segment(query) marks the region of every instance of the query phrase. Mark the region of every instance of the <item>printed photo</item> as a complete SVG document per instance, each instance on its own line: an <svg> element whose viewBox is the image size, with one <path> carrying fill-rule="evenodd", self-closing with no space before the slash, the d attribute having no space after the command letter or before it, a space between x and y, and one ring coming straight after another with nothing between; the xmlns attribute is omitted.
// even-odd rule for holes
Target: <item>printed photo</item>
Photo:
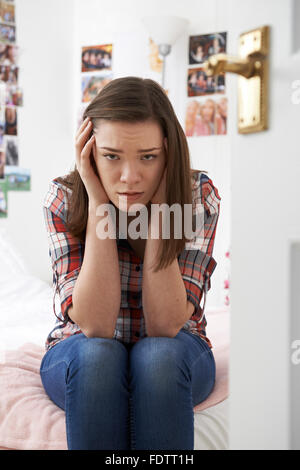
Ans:
<svg viewBox="0 0 300 470"><path fill-rule="evenodd" d="M112 43L107 45L102 45L94 46L82 47L82 64L81 71L86 72L102 70L112 70Z"/></svg>
<svg viewBox="0 0 300 470"><path fill-rule="evenodd" d="M6 89L6 99L5 103L6 105L17 106L23 106L23 93L22 89L17 86L7 86Z"/></svg>
<svg viewBox="0 0 300 470"><path fill-rule="evenodd" d="M103 87L112 80L112 74L108 75L90 75L82 74L82 79L81 83L82 87L82 103L88 103L93 100Z"/></svg>
<svg viewBox="0 0 300 470"><path fill-rule="evenodd" d="M5 106L0 106L0 150L4 149L5 145L4 141L5 123Z"/></svg>
<svg viewBox="0 0 300 470"><path fill-rule="evenodd" d="M0 42L5 43L15 43L16 39L16 37L15 30L16 30L15 26L13 26L1 23L0 26Z"/></svg>
<svg viewBox="0 0 300 470"><path fill-rule="evenodd" d="M220 53L226 52L226 39L227 35L226 31L221 33L207 34L206 35L190 36L189 43L189 64L197 64L202 63L207 60L210 56L215 54Z"/></svg>
<svg viewBox="0 0 300 470"><path fill-rule="evenodd" d="M13 106L7 106L5 110L5 135L17 135L17 108Z"/></svg>
<svg viewBox="0 0 300 470"><path fill-rule="evenodd" d="M5 178L4 169L5 171L5 166L6 162L5 153L4 149L0 149L0 179L4 179Z"/></svg>
<svg viewBox="0 0 300 470"><path fill-rule="evenodd" d="M0 80L12 85L17 85L18 81L18 67L16 66L0 65Z"/></svg>
<svg viewBox="0 0 300 470"><path fill-rule="evenodd" d="M5 107L7 99L6 97L7 93L7 87L5 83L1 83L0 81L0 108L5 111Z"/></svg>
<svg viewBox="0 0 300 470"><path fill-rule="evenodd" d="M8 65L6 66L15 65L18 63L18 52L19 54L18 46L9 45L0 43L0 65Z"/></svg>
<svg viewBox="0 0 300 470"><path fill-rule="evenodd" d="M188 92L188 96L200 96L212 94L217 93L225 93L225 75L224 73L217 76L207 76L203 68L199 67L200 68L192 68L188 69L188 81L187 86Z"/></svg>
<svg viewBox="0 0 300 470"><path fill-rule="evenodd" d="M25 169L18 166L5 166L5 175L7 182L7 191L30 191L31 181L30 169Z"/></svg>
<svg viewBox="0 0 300 470"><path fill-rule="evenodd" d="M6 156L6 169L7 167L8 166L18 166L19 164L18 145L18 141L17 137L4 135L4 149Z"/></svg>
<svg viewBox="0 0 300 470"><path fill-rule="evenodd" d="M0 4L0 22L9 23L15 23L15 5L11 2L7 2L7 0L5 1L1 1Z"/></svg>
<svg viewBox="0 0 300 470"><path fill-rule="evenodd" d="M227 97L223 97L218 99L209 98L201 100L189 100L186 108L185 131L187 137L198 136L221 135L227 134Z"/></svg>
<svg viewBox="0 0 300 470"><path fill-rule="evenodd" d="M2 180L0 178L0 218L6 218L8 215L8 206L7 187L7 183L6 179Z"/></svg>

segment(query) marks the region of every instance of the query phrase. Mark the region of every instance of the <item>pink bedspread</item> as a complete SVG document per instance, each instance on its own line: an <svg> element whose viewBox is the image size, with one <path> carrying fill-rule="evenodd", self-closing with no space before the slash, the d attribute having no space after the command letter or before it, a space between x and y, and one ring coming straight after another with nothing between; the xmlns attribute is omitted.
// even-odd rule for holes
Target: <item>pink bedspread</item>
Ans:
<svg viewBox="0 0 300 470"><path fill-rule="evenodd" d="M43 387L39 373L40 363L45 351L43 347L30 343L26 343L17 350L3 352L0 365L0 449L41 450L67 450L65 423L65 413L49 399ZM207 399L194 408L194 412L198 413L221 402L228 397L229 328L229 313L227 309L206 314L207 320L207 334L213 345L213 351L216 363L216 381L213 391Z"/></svg>

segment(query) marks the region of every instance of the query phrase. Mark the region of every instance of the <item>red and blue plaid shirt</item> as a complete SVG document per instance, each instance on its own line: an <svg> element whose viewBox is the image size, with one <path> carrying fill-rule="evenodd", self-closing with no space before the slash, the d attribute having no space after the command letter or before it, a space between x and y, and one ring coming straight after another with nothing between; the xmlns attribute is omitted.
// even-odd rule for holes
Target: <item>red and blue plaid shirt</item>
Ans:
<svg viewBox="0 0 300 470"><path fill-rule="evenodd" d="M72 304L72 293L83 261L84 245L79 239L74 237L66 228L66 217L68 209L68 202L66 193L72 191L55 179L51 182L43 203L43 208L49 244L49 254L52 262L54 295L53 300L53 307L56 318L56 323L46 339L45 346L46 350L73 334L81 333L80 327L71 320L68 315L68 310ZM200 172L192 175L192 187L193 217L197 214L200 208L204 216L202 227L196 234L192 241L186 243L185 248L177 258L187 294L187 300L193 303L195 309L189 320L184 324L183 328L203 338L212 349L212 345L206 334L205 328L207 324L204 312L207 292L210 288L210 278L217 264L212 256L221 199L216 188L209 177L204 173ZM120 311L115 327L114 338L126 343L134 343L147 336L142 304L142 284L143 262L135 253L126 239L119 239L116 230L121 280L121 300ZM55 302L58 293L59 298L60 312L56 314ZM199 306L203 297L203 307Z"/></svg>

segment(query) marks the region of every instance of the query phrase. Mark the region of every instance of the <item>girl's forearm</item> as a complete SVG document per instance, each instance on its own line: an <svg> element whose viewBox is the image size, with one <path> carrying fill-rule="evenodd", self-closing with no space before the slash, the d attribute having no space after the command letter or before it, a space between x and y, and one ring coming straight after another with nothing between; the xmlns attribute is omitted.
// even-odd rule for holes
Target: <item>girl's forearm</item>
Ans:
<svg viewBox="0 0 300 470"><path fill-rule="evenodd" d="M143 275L142 290L143 306L146 328L148 336L169 336L174 337L188 319L187 316L187 296L185 286L181 274L177 258L166 268L154 273L153 268L161 241L161 228L160 231L160 238L156 239L151 239L151 226L152 222L150 222L149 233L144 254Z"/></svg>
<svg viewBox="0 0 300 470"><path fill-rule="evenodd" d="M91 204L89 208L88 220L86 234L85 249L83 262L73 292L73 308L70 313L72 320L81 327L82 331L88 336L113 337L116 323L120 311L121 293L121 288L117 245L116 240L111 238L99 239L96 232L96 226L105 216L96 216L96 205Z"/></svg>

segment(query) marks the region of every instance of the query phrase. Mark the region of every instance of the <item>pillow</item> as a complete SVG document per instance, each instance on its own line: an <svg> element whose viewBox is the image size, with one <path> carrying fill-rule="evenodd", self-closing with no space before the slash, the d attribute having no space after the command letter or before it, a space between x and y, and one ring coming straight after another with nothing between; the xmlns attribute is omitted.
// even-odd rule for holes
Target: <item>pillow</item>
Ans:
<svg viewBox="0 0 300 470"><path fill-rule="evenodd" d="M0 283L1 287L0 300L0 345L1 349L18 347L29 341L37 342L37 344L44 345L46 337L54 325L55 319L53 312L53 288L47 283L30 274L25 265L25 262L10 241L6 231L0 228Z"/></svg>

